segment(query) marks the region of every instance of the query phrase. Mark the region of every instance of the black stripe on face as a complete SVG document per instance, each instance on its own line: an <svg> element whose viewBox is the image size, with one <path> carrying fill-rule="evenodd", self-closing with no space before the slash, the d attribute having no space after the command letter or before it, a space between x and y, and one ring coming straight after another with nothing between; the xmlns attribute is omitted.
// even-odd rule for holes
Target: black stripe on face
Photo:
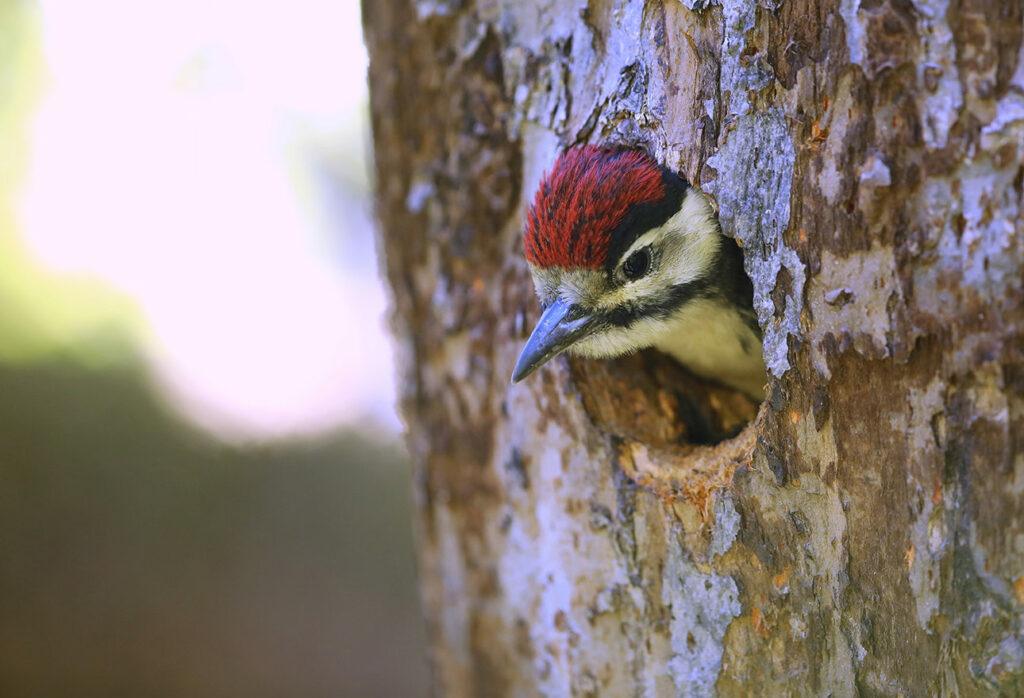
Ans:
<svg viewBox="0 0 1024 698"><path fill-rule="evenodd" d="M609 325L626 328L643 319L666 319L687 303L698 298L707 298L714 295L712 282L707 278L702 278L672 286L653 298L638 302L628 303L611 310L602 313L602 319Z"/></svg>
<svg viewBox="0 0 1024 698"><path fill-rule="evenodd" d="M680 210L689 186L688 182L682 177L666 168L662 168L662 175L666 193L665 197L658 201L635 205L631 208L622 222L611 231L609 251L605 265L607 271L614 271L622 256L637 239L644 234L663 225Z"/></svg>

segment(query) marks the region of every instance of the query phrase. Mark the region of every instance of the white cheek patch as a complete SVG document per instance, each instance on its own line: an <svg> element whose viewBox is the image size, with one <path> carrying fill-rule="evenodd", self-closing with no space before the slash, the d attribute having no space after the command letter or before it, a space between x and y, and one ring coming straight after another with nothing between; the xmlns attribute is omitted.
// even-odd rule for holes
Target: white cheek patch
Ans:
<svg viewBox="0 0 1024 698"><path fill-rule="evenodd" d="M613 308L628 302L648 298L660 291L675 285L689 283L705 275L712 265L719 250L721 236L714 218L714 214L704 195L694 188L690 188L679 211L660 227L652 230L639 237L620 258L619 265L636 251L648 246L662 257L656 260L654 272L635 281L627 283L602 297L597 305L602 308Z"/></svg>

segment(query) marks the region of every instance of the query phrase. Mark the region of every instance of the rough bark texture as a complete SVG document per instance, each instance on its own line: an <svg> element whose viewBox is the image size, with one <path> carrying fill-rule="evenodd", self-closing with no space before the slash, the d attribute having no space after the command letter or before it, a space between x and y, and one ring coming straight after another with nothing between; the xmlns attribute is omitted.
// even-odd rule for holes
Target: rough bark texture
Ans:
<svg viewBox="0 0 1024 698"><path fill-rule="evenodd" d="M438 691L450 695L967 695L1024 694L1024 335L1022 187L1024 152L1024 64L1020 0L593 0L376 0L364 3L384 266L393 290L403 404L417 476L422 585ZM699 447L710 429L728 432L746 409L741 398L696 382L654 353L615 362L558 361L520 386L507 385L517 351L538 313L519 242L522 211L540 175L563 145L588 141L641 143L715 197L724 229L743 243L773 382L756 421L731 442Z"/></svg>

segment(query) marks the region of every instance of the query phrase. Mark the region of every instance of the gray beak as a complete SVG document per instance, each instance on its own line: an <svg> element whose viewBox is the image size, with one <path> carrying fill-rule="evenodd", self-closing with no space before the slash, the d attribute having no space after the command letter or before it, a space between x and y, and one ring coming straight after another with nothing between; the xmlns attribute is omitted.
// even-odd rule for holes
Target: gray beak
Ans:
<svg viewBox="0 0 1024 698"><path fill-rule="evenodd" d="M597 329L598 325L594 316L581 311L579 307L558 299L546 308L519 356L512 375L512 383L518 383L575 342L587 336Z"/></svg>

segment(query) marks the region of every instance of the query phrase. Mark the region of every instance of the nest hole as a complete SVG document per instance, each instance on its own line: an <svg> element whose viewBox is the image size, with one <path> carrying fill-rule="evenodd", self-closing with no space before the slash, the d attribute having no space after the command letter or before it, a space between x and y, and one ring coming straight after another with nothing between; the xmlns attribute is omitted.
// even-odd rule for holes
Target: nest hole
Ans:
<svg viewBox="0 0 1024 698"><path fill-rule="evenodd" d="M694 375L669 357L653 349L612 360L573 359L573 379L580 391L585 408L597 426L607 433L621 439L639 441L657 448L712 446L737 436L757 415L759 403L740 392Z"/></svg>
<svg viewBox="0 0 1024 698"><path fill-rule="evenodd" d="M617 441L622 470L634 480L668 499L686 498L705 511L711 490L728 486L737 465L751 461L755 442L760 404L743 393L694 375L669 357L652 349L637 354L612 360L572 359L572 373L585 409L597 427Z"/></svg>

